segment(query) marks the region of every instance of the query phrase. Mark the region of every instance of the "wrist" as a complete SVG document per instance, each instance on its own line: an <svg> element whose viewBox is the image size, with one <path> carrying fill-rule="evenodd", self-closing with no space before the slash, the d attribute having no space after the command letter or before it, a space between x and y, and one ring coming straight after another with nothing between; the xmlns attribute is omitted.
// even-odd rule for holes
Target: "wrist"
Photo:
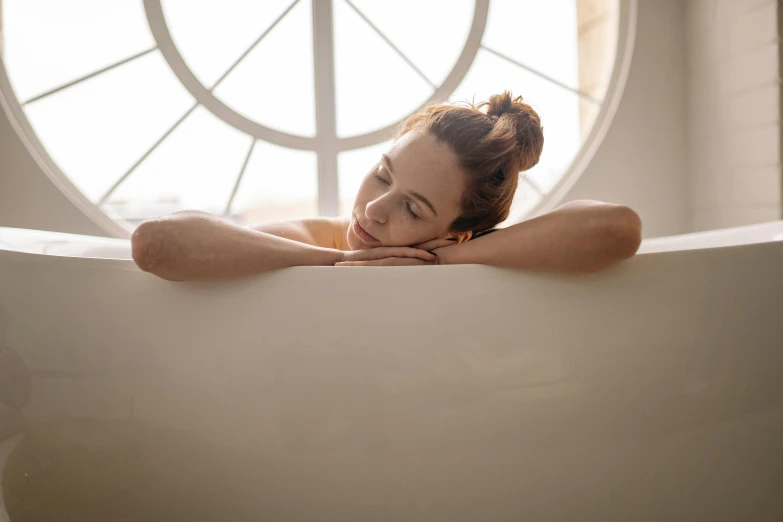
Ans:
<svg viewBox="0 0 783 522"><path fill-rule="evenodd" d="M464 245L450 245L432 250L432 253L436 255L436 265L460 264L459 257L459 249Z"/></svg>
<svg viewBox="0 0 783 522"><path fill-rule="evenodd" d="M318 252L316 252L315 261L314 265L319 266L332 266L336 263L340 262L344 260L344 252L340 250L327 248L318 248Z"/></svg>

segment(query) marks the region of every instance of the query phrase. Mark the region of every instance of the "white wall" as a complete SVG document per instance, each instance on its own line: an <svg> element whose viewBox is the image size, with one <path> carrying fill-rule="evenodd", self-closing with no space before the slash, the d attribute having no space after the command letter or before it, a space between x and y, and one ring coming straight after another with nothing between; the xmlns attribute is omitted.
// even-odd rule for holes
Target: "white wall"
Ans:
<svg viewBox="0 0 783 522"><path fill-rule="evenodd" d="M615 120L593 162L568 195L567 199L591 198L624 203L637 210L644 220L644 236L651 237L688 231L689 225L685 156L686 123L685 116L685 0L639 0L639 21L634 59L624 97L619 107ZM30 157L11 127L4 114L0 111L0 226L13 226L72 232L100 234L100 230L76 209L50 182Z"/></svg>
<svg viewBox="0 0 783 522"><path fill-rule="evenodd" d="M105 235L102 230L73 205L51 182L33 160L12 127L4 111L0 108L0 226L4 226L98 235Z"/></svg>
<svg viewBox="0 0 783 522"><path fill-rule="evenodd" d="M696 230L727 227L781 219L780 56L778 38L778 2L774 0L687 0L687 44L689 124L688 140L690 153L692 228Z"/></svg>
<svg viewBox="0 0 783 522"><path fill-rule="evenodd" d="M105 235L102 230L98 227L71 203L49 180L37 166L18 137L7 118L4 111L0 108L0 226L4 226L101 235ZM2 0L0 0L0 55L2 52Z"/></svg>
<svg viewBox="0 0 783 522"><path fill-rule="evenodd" d="M612 125L589 167L568 194L565 199L596 199L625 204L636 210L642 218L644 238L689 232L688 191L686 160L686 111L685 16L685 0L639 0L637 33L633 59L625 91Z"/></svg>

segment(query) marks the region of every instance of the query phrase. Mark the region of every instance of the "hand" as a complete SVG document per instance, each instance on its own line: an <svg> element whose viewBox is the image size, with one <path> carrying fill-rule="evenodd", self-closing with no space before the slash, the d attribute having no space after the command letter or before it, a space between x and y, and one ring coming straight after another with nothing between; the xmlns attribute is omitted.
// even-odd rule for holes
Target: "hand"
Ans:
<svg viewBox="0 0 783 522"><path fill-rule="evenodd" d="M462 261L459 260L460 249L450 248L461 244L457 241L452 239L436 239L414 246L417 248L428 251L436 255L437 258L435 264L439 265L454 264L458 264Z"/></svg>
<svg viewBox="0 0 783 522"><path fill-rule="evenodd" d="M437 256L422 249L411 247L378 247L369 249L343 252L342 260L334 264L334 266L395 266L428 265L437 264Z"/></svg>
<svg viewBox="0 0 783 522"><path fill-rule="evenodd" d="M430 252L436 249L454 245L458 244L457 240L451 239L435 239L416 245L412 247Z"/></svg>
<svg viewBox="0 0 783 522"><path fill-rule="evenodd" d="M437 259L430 261L425 261L421 259L414 258L390 257L381 259L373 260L346 262L340 262L335 264L334 266L405 266L428 265L433 265L438 264Z"/></svg>

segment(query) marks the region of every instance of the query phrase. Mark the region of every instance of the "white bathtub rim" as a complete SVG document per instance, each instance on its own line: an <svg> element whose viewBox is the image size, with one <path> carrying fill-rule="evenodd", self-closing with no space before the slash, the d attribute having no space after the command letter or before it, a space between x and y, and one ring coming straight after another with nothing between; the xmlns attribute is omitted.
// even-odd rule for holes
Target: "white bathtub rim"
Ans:
<svg viewBox="0 0 783 522"><path fill-rule="evenodd" d="M106 278L127 279L126 283L140 286L138 291L169 292L241 292L262 292L266 285L291 285L291 291L302 291L302 284L338 284L344 288L353 288L376 284L380 281L390 278L414 292L460 279L482 280L489 284L499 284L500 278L509 277L527 280L531 283L574 286L599 284L612 281L646 280L654 274L658 277L666 277L669 271L678 271L688 266L709 274L710 267L741 259L756 259L783 258L783 241L690 250L656 252L641 254L603 271L587 274L570 274L524 270L512 270L477 264L465 265L384 267L356 267L352 270L327 266L311 266L291 267L229 280L185 282L170 282L140 270L132 260L67 257L0 250L0 269L12 277L15 270L33 270L37 273L57 272L59 278L75 277L83 281L82 291L89 293L98 292ZM753 270L752 266L746 266L742 271Z"/></svg>
<svg viewBox="0 0 783 522"><path fill-rule="evenodd" d="M49 263L56 264L58 268L96 268L137 272L141 272L132 259L122 259L107 257L88 257L42 253L14 250L7 250L0 247L0 262L21 263ZM679 250L669 249L642 252L612 268L597 273L578 275L528 270L511 270L515 272L568 278L600 275L613 271L617 268L632 265L641 260L655 260L679 257L685 258L695 254L705 255L723 253L727 254L740 250L776 250L783 242L782 238L777 241L758 242L733 245L705 247ZM462 264L460 265L387 267L348 267L375 273L390 270L406 270L410 271L425 270L459 270L468 267L475 267L481 269L505 270L506 269L479 264ZM272 271L275 272L293 270L335 270L330 266L295 266ZM238 279L244 279L263 276L263 272Z"/></svg>
<svg viewBox="0 0 783 522"><path fill-rule="evenodd" d="M0 260L7 260L13 262L49 262L56 257L58 266L65 267L73 266L74 262L83 267L98 267L131 271L139 270L129 255L130 251L128 240L27 229L0 227ZM760 245L783 244L783 220L759 224L656 238L645 239L634 259L626 261L620 266L633 262L637 259L657 259L663 256L683 255L688 252L728 252L741 248L759 247ZM127 257L103 256L98 252L94 255L76 255L71 253L41 252L26 246L31 245L52 244L56 242L82 244L99 247L104 246L110 249L127 250ZM718 238L729 235L726 244L714 245L692 245L680 248L683 243L705 239L709 242L711 238ZM759 231L768 229L774 232L765 236L759 235L750 239L741 237L742 231ZM289 268L300 270L319 270L333 267L304 266ZM434 268L427 266L402 267L411 270L424 270ZM376 270L400 269L400 267L371 267ZM21 241L14 241L14 236L21 237ZM11 241L2 241L10 235ZM453 265L449 268L455 268L460 265ZM532 273L546 273L538 272L522 271Z"/></svg>
<svg viewBox="0 0 783 522"><path fill-rule="evenodd" d="M783 220L773 221L733 227L651 238L644 239L637 255L644 255L652 253L687 250L703 250L763 243L771 243L783 241ZM712 246L691 245L686 248L679 248L684 243L705 241L722 238L724 244Z"/></svg>

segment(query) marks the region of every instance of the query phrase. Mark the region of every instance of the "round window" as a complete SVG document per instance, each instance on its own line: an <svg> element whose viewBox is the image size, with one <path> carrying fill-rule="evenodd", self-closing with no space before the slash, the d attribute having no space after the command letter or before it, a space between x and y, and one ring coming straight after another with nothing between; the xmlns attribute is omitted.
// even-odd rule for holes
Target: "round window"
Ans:
<svg viewBox="0 0 783 522"><path fill-rule="evenodd" d="M185 208L205 210L246 224L348 212L361 179L376 161L406 117L432 102L482 101L504 89L520 95L539 112L546 133L545 147L539 165L523 174L509 222L518 221L553 204L579 175L614 111L630 53L635 6L632 0L275 0L253 2L246 0L1 0L0 87L4 107L45 172L86 212L118 236L144 220Z"/></svg>

